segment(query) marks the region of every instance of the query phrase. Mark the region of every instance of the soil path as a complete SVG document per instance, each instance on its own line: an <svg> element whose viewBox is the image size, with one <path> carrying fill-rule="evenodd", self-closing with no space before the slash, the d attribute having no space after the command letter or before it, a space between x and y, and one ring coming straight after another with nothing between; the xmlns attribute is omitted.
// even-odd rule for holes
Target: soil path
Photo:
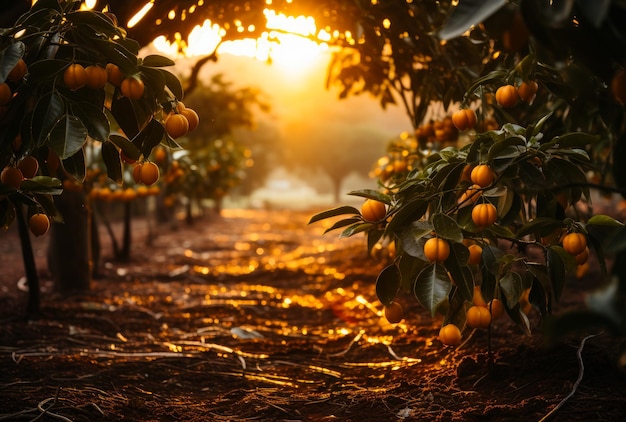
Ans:
<svg viewBox="0 0 626 422"><path fill-rule="evenodd" d="M583 375L573 395L551 416L554 421L589 420L619 421L626 417L626 376L616 368L620 340L603 332L580 345L587 332L546 348L539 333L529 337L505 319L495 322L490 334L496 364L489 372L487 355L488 333L464 331L466 342L458 349L443 347L436 338L441 321L429 318L409 293L403 297L407 319L398 325L387 324L374 292L375 277L385 262L368 257L362 237L338 240L334 233L323 236L324 224L305 225L312 212L226 210L221 218L163 229L149 247L144 244L145 224L137 220L133 261L127 264L107 262L89 294L62 298L50 292L45 267L45 240L37 239L35 246L44 288L42 318L24 319L25 295L18 281L23 272L16 235L10 231L0 235L0 420L149 421L243 421L388 421L399 420L440 421L539 421L573 391L579 375ZM590 279L571 282L557 313L581 304Z"/></svg>

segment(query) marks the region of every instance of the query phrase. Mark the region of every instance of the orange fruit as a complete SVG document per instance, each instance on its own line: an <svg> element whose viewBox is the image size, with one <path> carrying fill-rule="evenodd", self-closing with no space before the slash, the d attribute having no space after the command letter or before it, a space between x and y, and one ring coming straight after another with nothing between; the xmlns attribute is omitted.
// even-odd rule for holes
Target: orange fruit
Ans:
<svg viewBox="0 0 626 422"><path fill-rule="evenodd" d="M584 247L586 248L580 253L575 256L576 263L580 265L586 264L589 258L590 252L590 251L588 247Z"/></svg>
<svg viewBox="0 0 626 422"><path fill-rule="evenodd" d="M122 191L122 200L127 201L131 201L137 198L138 194L133 188L129 187Z"/></svg>
<svg viewBox="0 0 626 422"><path fill-rule="evenodd" d="M476 245L471 245L468 247L470 255L469 262L469 264L476 265L480 264L481 263L482 255L482 248L481 246L474 244Z"/></svg>
<svg viewBox="0 0 626 422"><path fill-rule="evenodd" d="M478 184L474 184L467 189L460 197L458 203L464 205L462 206L468 205L469 202L476 203L482 194L481 188Z"/></svg>
<svg viewBox="0 0 626 422"><path fill-rule="evenodd" d="M517 92L521 100L527 103L532 102L538 90L538 85L536 81L530 80L529 81L525 81L520 84L517 89Z"/></svg>
<svg viewBox="0 0 626 422"><path fill-rule="evenodd" d="M132 174L134 182L136 183L141 183L141 170L142 164L138 164L134 166Z"/></svg>
<svg viewBox="0 0 626 422"><path fill-rule="evenodd" d="M139 172L140 179L142 183L148 186L152 185L158 181L160 173L159 167L155 163L151 162L145 162L141 165L140 174Z"/></svg>
<svg viewBox="0 0 626 422"><path fill-rule="evenodd" d="M13 68L9 73L7 77L7 81L14 82L16 82L20 80L26 75L27 71L27 66L23 59L19 59L19 60Z"/></svg>
<svg viewBox="0 0 626 422"><path fill-rule="evenodd" d="M199 117L198 115L193 109L189 108L185 108L179 112L181 114L187 118L189 126L188 131L192 131L198 126L199 122Z"/></svg>
<svg viewBox="0 0 626 422"><path fill-rule="evenodd" d="M160 164L164 164L166 161L167 157L167 153L164 147L160 146L154 150L153 155L154 161Z"/></svg>
<svg viewBox="0 0 626 422"><path fill-rule="evenodd" d="M626 102L626 71L623 67L617 70L612 78L610 85L610 90L613 97L616 102L625 106Z"/></svg>
<svg viewBox="0 0 626 422"><path fill-rule="evenodd" d="M19 189L21 183L24 178L22 172L18 168L10 166L6 166L0 174L0 182L5 185L9 186L15 189Z"/></svg>
<svg viewBox="0 0 626 422"><path fill-rule="evenodd" d="M502 315L503 315L505 311L503 302L497 298L493 298L486 307L490 310L492 320L494 320L498 318Z"/></svg>
<svg viewBox="0 0 626 422"><path fill-rule="evenodd" d="M439 340L445 345L452 346L456 346L460 344L461 340L461 332L457 326L453 324L449 324L442 326L439 332Z"/></svg>
<svg viewBox="0 0 626 422"><path fill-rule="evenodd" d="M581 278L582 278L589 272L590 268L590 266L588 262L585 262L585 263L578 265L577 264L576 273L576 277L580 279Z"/></svg>
<svg viewBox="0 0 626 422"><path fill-rule="evenodd" d="M562 240L562 245L565 251L572 255L577 255L583 252L587 246L587 240L584 234L576 232L572 232L565 235Z"/></svg>
<svg viewBox="0 0 626 422"><path fill-rule="evenodd" d="M12 94L13 96L11 89L7 83L4 83L0 84L0 106L3 106L7 104L12 98Z"/></svg>
<svg viewBox="0 0 626 422"><path fill-rule="evenodd" d="M443 262L449 257L450 253L450 247L449 242L445 240L437 237L434 237L427 240L424 245L424 254L426 258L429 262Z"/></svg>
<svg viewBox="0 0 626 422"><path fill-rule="evenodd" d="M23 177L29 179L33 177L37 174L39 168L39 164L36 158L32 156L26 156L20 160L17 164L18 169L22 172Z"/></svg>
<svg viewBox="0 0 626 422"><path fill-rule="evenodd" d="M30 231L36 236L41 236L47 233L50 227L50 221L47 215L43 213L37 213L32 215L29 219L29 223L28 223Z"/></svg>
<svg viewBox="0 0 626 422"><path fill-rule="evenodd" d="M473 168L471 172L470 176L472 183L476 184L483 188L490 186L493 182L495 178L495 175L493 171L488 165L484 164L480 164Z"/></svg>
<svg viewBox="0 0 626 422"><path fill-rule="evenodd" d="M386 214L386 205L382 202L371 199L366 199L361 207L361 213L364 219L365 220L371 222L378 222L384 219Z"/></svg>
<svg viewBox="0 0 626 422"><path fill-rule="evenodd" d="M99 89L103 88L106 84L108 80L108 75L106 69L98 65L91 65L84 68L87 76L86 85L93 89Z"/></svg>
<svg viewBox="0 0 626 422"><path fill-rule="evenodd" d="M467 311L467 323L470 327L477 328L486 328L490 325L491 321L491 315L490 311L486 307L473 305Z"/></svg>
<svg viewBox="0 0 626 422"><path fill-rule="evenodd" d="M472 211L472 220L477 227L485 227L489 226L495 222L497 218L497 209L493 204L489 203L483 203L475 205Z"/></svg>
<svg viewBox="0 0 626 422"><path fill-rule="evenodd" d="M452 121L454 125L458 130L463 131L474 128L476 124L477 120L476 112L469 108L457 110L452 116Z"/></svg>
<svg viewBox="0 0 626 422"><path fill-rule="evenodd" d="M522 311L526 314L529 314L532 310L533 306L530 302L529 297L531 289L529 288L523 291L519 301L520 307Z"/></svg>
<svg viewBox="0 0 626 422"><path fill-rule="evenodd" d="M145 88L143 81L140 79L132 77L128 77L123 80L120 87L120 90L123 96L129 99L134 100L138 100L143 96Z"/></svg>
<svg viewBox="0 0 626 422"><path fill-rule="evenodd" d="M63 79L66 86L72 90L77 90L85 86L87 81L87 74L84 67L77 63L73 63L66 68L63 75Z"/></svg>
<svg viewBox="0 0 626 422"><path fill-rule="evenodd" d="M390 305L385 307L384 311L385 317L389 323L395 324L400 322L404 317L404 311L402 306L399 302L393 301Z"/></svg>
<svg viewBox="0 0 626 422"><path fill-rule="evenodd" d="M107 73L107 78L108 82L115 86L120 87L125 78L125 76L122 72L118 66L112 63L108 63L105 69Z"/></svg>
<svg viewBox="0 0 626 422"><path fill-rule="evenodd" d="M479 285L475 285L473 291L473 299L472 301L475 306L479 306L486 307L487 305L482 295L481 288Z"/></svg>
<svg viewBox="0 0 626 422"><path fill-rule="evenodd" d="M461 180L467 182L471 182L471 175L472 167L470 164L466 164L463 169L462 173Z"/></svg>
<svg viewBox="0 0 626 422"><path fill-rule="evenodd" d="M517 105L520 99L519 95L516 88L512 85L505 85L498 88L495 95L497 103L504 108L511 108Z"/></svg>
<svg viewBox="0 0 626 422"><path fill-rule="evenodd" d="M189 123L186 117L182 114L170 114L166 119L165 124L165 128L168 135L175 139L185 135L189 130Z"/></svg>

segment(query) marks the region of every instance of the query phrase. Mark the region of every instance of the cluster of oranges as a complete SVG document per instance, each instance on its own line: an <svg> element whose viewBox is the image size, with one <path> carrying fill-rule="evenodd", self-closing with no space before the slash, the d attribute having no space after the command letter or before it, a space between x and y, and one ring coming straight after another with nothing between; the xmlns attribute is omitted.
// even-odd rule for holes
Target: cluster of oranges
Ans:
<svg viewBox="0 0 626 422"><path fill-rule="evenodd" d="M420 143L445 145L456 142L458 138L458 130L454 123L451 116L447 116L442 120L434 121L430 121L418 127L415 132L415 135Z"/></svg>
<svg viewBox="0 0 626 422"><path fill-rule="evenodd" d="M0 118L3 117L6 112L9 103L14 96L13 90L16 84L18 84L28 72L27 66L23 59L19 59L19 60L7 76L6 80L0 83Z"/></svg>
<svg viewBox="0 0 626 422"><path fill-rule="evenodd" d="M108 187L94 187L90 192L91 199L107 202L115 201L126 202L134 200L137 198L149 196L157 196L160 192L160 188L157 186L147 186L139 185L134 188L130 187L122 189L112 189Z"/></svg>
<svg viewBox="0 0 626 422"><path fill-rule="evenodd" d="M168 135L175 139L179 138L194 130L199 125L199 118L197 113L193 109L186 107L183 103L179 101L174 109L165 119L165 128Z"/></svg>

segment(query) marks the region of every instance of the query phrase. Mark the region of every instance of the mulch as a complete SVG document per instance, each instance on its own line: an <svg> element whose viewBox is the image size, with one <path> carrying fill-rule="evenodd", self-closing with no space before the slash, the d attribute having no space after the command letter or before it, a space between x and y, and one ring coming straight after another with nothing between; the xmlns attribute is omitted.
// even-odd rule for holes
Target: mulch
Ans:
<svg viewBox="0 0 626 422"><path fill-rule="evenodd" d="M436 339L441 321L428 316L409 293L401 298L407 316L401 324L387 324L374 292L375 277L386 262L368 256L362 236L339 240L334 233L323 235L324 224L305 225L312 212L277 210L225 210L222 216L198 219L191 227L181 222L156 229L140 217L134 221L132 261L123 263L106 260L89 293L63 297L52 289L45 263L46 238L35 239L36 258L43 287L41 315L32 318L24 314L26 298L19 244L13 227L0 235L0 420L147 421L381 421L404 420L435 421L570 421L574 420L617 421L626 418L626 375L618 365L622 340L605 331L576 333L548 346L542 337L537 314L531 316L534 333L530 337L505 318L495 321L490 331L466 329L461 347L446 348ZM586 293L598 285L599 273L593 270L583 280L569 280L564 296L554 311L558 314L582 305ZM111 248L102 232L104 256ZM156 234L146 245L148 231Z"/></svg>

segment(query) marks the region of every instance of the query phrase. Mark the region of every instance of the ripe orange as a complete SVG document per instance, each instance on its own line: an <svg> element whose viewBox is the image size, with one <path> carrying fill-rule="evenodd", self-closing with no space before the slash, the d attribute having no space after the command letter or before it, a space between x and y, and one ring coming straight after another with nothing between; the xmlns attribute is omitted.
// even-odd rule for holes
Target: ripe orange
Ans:
<svg viewBox="0 0 626 422"><path fill-rule="evenodd" d="M118 66L112 63L108 63L105 68L107 75L108 82L115 86L120 87L125 78L125 76L122 72Z"/></svg>
<svg viewBox="0 0 626 422"><path fill-rule="evenodd" d="M443 262L449 257L450 253L450 247L449 242L445 240L437 237L434 237L427 240L424 245L424 254L426 258L429 262Z"/></svg>
<svg viewBox="0 0 626 422"><path fill-rule="evenodd" d="M493 204L489 203L484 203L480 204L477 204L472 211L472 220L476 226L481 228L489 226L495 222L497 218L497 209Z"/></svg>
<svg viewBox="0 0 626 422"><path fill-rule="evenodd" d="M620 104L625 105L626 103L626 70L623 68L619 68L615 73L611 81L610 88L611 93L615 101Z"/></svg>
<svg viewBox="0 0 626 422"><path fill-rule="evenodd" d="M73 63L66 68L63 75L63 79L66 86L72 90L77 90L85 86L87 81L87 74L84 67L77 63Z"/></svg>
<svg viewBox="0 0 626 422"><path fill-rule="evenodd" d="M471 306L467 311L467 323L470 327L477 328L486 328L490 325L491 321L491 315L490 311L486 307L480 306Z"/></svg>
<svg viewBox="0 0 626 422"><path fill-rule="evenodd" d="M576 232L572 232L564 236L562 240L562 245L566 252L572 255L577 255L583 252L587 246L587 240L584 234Z"/></svg>
<svg viewBox="0 0 626 422"><path fill-rule="evenodd" d="M483 188L491 185L495 179L495 175L492 169L488 165L484 164L480 164L473 168L471 172L470 176L472 183L476 184Z"/></svg>
<svg viewBox="0 0 626 422"><path fill-rule="evenodd" d="M160 171L158 166L154 163L150 162L145 162L141 165L140 174L140 179L142 183L148 186L152 185L158 181L160 175Z"/></svg>
<svg viewBox="0 0 626 422"><path fill-rule="evenodd" d="M461 332L457 326L453 324L448 324L441 327L439 334L439 340L445 345L452 346L456 346L460 344L461 340Z"/></svg>
<svg viewBox="0 0 626 422"><path fill-rule="evenodd" d="M476 245L471 245L468 247L470 255L469 262L469 264L476 265L480 264L481 263L482 255L482 248L481 246L474 244Z"/></svg>
<svg viewBox="0 0 626 422"><path fill-rule="evenodd" d="M123 96L129 99L134 100L138 100L143 96L145 88L143 81L140 79L132 77L128 77L123 80L120 87L120 90Z"/></svg>
<svg viewBox="0 0 626 422"><path fill-rule="evenodd" d="M494 298L489 302L488 306L487 306L491 313L492 320L494 320L498 318L502 315L503 315L505 311L504 309L504 305L502 301L496 298Z"/></svg>
<svg viewBox="0 0 626 422"><path fill-rule="evenodd" d="M106 70L102 67L98 65L91 65L84 68L87 76L86 85L93 89L99 89L103 88L106 84L108 79L108 75Z"/></svg>
<svg viewBox="0 0 626 422"><path fill-rule="evenodd" d="M15 189L19 189L21 183L24 178L22 172L18 168L10 166L6 166L0 174L0 182L5 185L9 186Z"/></svg>
<svg viewBox="0 0 626 422"><path fill-rule="evenodd" d="M185 108L179 112L181 114L187 118L189 126L188 131L192 131L198 126L199 122L199 117L198 115L193 109L189 108Z"/></svg>
<svg viewBox="0 0 626 422"><path fill-rule="evenodd" d="M385 307L384 312L385 316L389 323L395 324L400 322L404 317L404 311L402 306L399 302L393 301L390 305Z"/></svg>
<svg viewBox="0 0 626 422"><path fill-rule="evenodd" d="M153 154L154 161L160 164L164 164L166 161L167 157L167 153L164 147L160 146L158 146L158 147L154 149Z"/></svg>
<svg viewBox="0 0 626 422"><path fill-rule="evenodd" d="M138 164L134 166L132 174L134 182L136 183L141 183L141 170L142 164Z"/></svg>
<svg viewBox="0 0 626 422"><path fill-rule="evenodd" d="M529 81L525 81L521 83L517 89L517 92L521 100L527 103L532 102L538 90L538 85L536 81L530 80Z"/></svg>
<svg viewBox="0 0 626 422"><path fill-rule="evenodd" d="M7 81L14 82L16 82L20 80L26 75L27 71L27 66L23 59L19 59L19 60L13 68L9 73L7 77Z"/></svg>
<svg viewBox="0 0 626 422"><path fill-rule="evenodd" d="M185 135L189 130L189 123L186 117L182 114L170 114L166 119L165 124L165 128L168 135L175 139Z"/></svg>
<svg viewBox="0 0 626 422"><path fill-rule="evenodd" d="M495 95L497 103L504 108L511 108L515 106L519 102L520 98L518 94L517 89L512 85L505 85L498 88Z"/></svg>
<svg viewBox="0 0 626 422"><path fill-rule="evenodd" d="M50 221L47 215L43 213L37 213L32 215L29 219L29 223L28 223L30 231L36 236L41 236L47 233L50 227Z"/></svg>
<svg viewBox="0 0 626 422"><path fill-rule="evenodd" d="M452 116L452 121L454 125L458 130L463 131L474 128L476 124L477 120L476 112L469 108L457 110Z"/></svg>
<svg viewBox="0 0 626 422"><path fill-rule="evenodd" d="M365 221L376 222L380 221L384 219L386 214L386 205L382 202L371 199L366 199L361 207L361 213Z"/></svg>
<svg viewBox="0 0 626 422"><path fill-rule="evenodd" d="M460 197L458 203L464 206L469 204L469 202L476 203L482 194L481 188L478 184L474 184L467 189Z"/></svg>
<svg viewBox="0 0 626 422"><path fill-rule="evenodd" d="M590 266L588 262L586 262L580 265L577 265L576 272L576 277L580 279L581 278L582 278L589 272L590 268Z"/></svg>
<svg viewBox="0 0 626 422"><path fill-rule="evenodd" d="M584 247L586 248L580 253L575 256L576 263L580 265L586 264L589 258L590 251L588 247Z"/></svg>
<svg viewBox="0 0 626 422"><path fill-rule="evenodd" d="M475 306L479 306L486 307L487 305L482 295L481 288L479 285L475 285L473 291L473 299L472 301Z"/></svg>
<svg viewBox="0 0 626 422"><path fill-rule="evenodd" d="M26 156L18 162L17 167L22 173L23 177L29 179L33 177L37 174L39 168L39 164L36 158L32 156Z"/></svg>
<svg viewBox="0 0 626 422"><path fill-rule="evenodd" d="M12 93L11 89L7 83L3 83L1 84L0 85L0 106L3 106L7 104L12 98Z"/></svg>

